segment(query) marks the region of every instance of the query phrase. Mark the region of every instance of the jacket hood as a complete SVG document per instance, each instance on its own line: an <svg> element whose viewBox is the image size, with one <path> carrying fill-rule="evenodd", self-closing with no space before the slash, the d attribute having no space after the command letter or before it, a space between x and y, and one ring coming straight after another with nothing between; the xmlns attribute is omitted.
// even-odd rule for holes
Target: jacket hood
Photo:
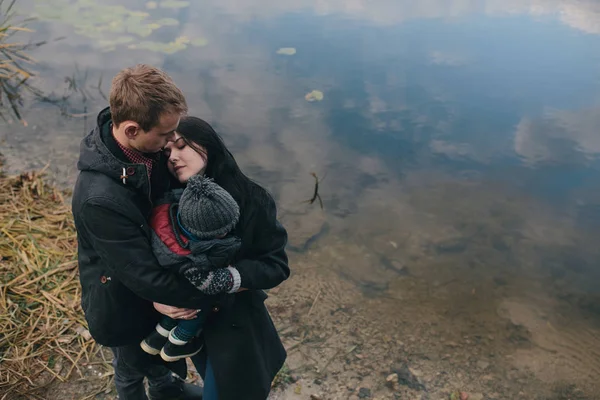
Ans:
<svg viewBox="0 0 600 400"><path fill-rule="evenodd" d="M81 141L80 148L80 154L77 166L78 170L96 172L107 176L125 185L148 191L150 187L146 167L144 164L137 164L126 161L116 156L121 152L116 143L105 143L110 140L114 140L111 133L103 134L103 132L109 132L111 119L110 109L107 107L98 114L97 121L97 126ZM117 148L117 151L111 151L108 147Z"/></svg>

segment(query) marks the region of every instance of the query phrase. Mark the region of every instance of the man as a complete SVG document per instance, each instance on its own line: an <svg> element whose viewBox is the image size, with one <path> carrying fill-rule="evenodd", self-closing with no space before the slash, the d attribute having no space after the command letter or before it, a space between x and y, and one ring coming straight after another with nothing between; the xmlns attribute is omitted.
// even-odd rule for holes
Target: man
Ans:
<svg viewBox="0 0 600 400"><path fill-rule="evenodd" d="M92 335L98 343L111 347L114 354L115 382L120 400L148 400L142 381L147 376L149 384L149 396L151 400L182 399L202 399L202 389L177 379L158 359L142 352L138 344L155 326L160 316L153 307L152 301L188 309L198 309L202 295L186 280L178 277L159 265L151 249L151 228L146 224L152 208L152 202L167 190L169 179L166 163L160 151L173 137L181 116L188 111L184 96L168 75L158 69L145 65L139 65L122 71L113 78L110 94L110 107L100 112L95 129L82 140L78 165L80 172L73 193L72 210L78 235L78 256L82 294L82 305Z"/></svg>

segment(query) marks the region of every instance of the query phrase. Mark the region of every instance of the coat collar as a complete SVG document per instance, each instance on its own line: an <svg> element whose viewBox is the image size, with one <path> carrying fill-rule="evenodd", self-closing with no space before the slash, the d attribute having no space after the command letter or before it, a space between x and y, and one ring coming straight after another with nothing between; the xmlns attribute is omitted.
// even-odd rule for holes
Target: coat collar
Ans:
<svg viewBox="0 0 600 400"><path fill-rule="evenodd" d="M149 195L150 191L150 184L145 164L131 163L120 148L113 137L110 129L111 117L109 108L107 107L99 113L97 120L97 125L82 141L80 145L80 156L77 165L79 171L91 171L100 173L109 177L119 182L124 185L129 186L146 194Z"/></svg>

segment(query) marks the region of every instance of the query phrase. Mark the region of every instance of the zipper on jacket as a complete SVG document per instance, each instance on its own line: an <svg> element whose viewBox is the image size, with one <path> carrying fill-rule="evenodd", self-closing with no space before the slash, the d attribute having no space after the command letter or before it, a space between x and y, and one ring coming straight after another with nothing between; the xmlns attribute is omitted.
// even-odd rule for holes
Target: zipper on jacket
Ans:
<svg viewBox="0 0 600 400"><path fill-rule="evenodd" d="M148 175L147 167L144 165L145 170L146 168L146 172L145 176L147 180L148 186L148 199L150 204L150 208L151 210L153 206L152 197L152 191L151 180L149 176Z"/></svg>
<svg viewBox="0 0 600 400"><path fill-rule="evenodd" d="M139 166L137 165L139 165L143 167L145 173L145 177L147 184L148 189L147 196L150 206L150 214L153 207L152 197L152 193L151 180L148 174L148 170L146 165L137 163L133 165ZM126 185L126 181L127 177L126 170L127 169L123 168L123 174L120 179L123 179L123 184Z"/></svg>

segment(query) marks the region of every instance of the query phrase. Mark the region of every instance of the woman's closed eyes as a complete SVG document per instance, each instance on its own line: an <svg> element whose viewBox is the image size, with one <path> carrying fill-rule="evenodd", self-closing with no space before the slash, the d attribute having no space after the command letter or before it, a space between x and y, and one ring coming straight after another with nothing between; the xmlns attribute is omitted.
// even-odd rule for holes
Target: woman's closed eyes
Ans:
<svg viewBox="0 0 600 400"><path fill-rule="evenodd" d="M166 147L163 148L163 153L164 153L166 157L170 157L171 153L171 147L174 147L178 150L183 150L187 145L187 144L184 138L180 137L178 139L174 141L169 143Z"/></svg>

